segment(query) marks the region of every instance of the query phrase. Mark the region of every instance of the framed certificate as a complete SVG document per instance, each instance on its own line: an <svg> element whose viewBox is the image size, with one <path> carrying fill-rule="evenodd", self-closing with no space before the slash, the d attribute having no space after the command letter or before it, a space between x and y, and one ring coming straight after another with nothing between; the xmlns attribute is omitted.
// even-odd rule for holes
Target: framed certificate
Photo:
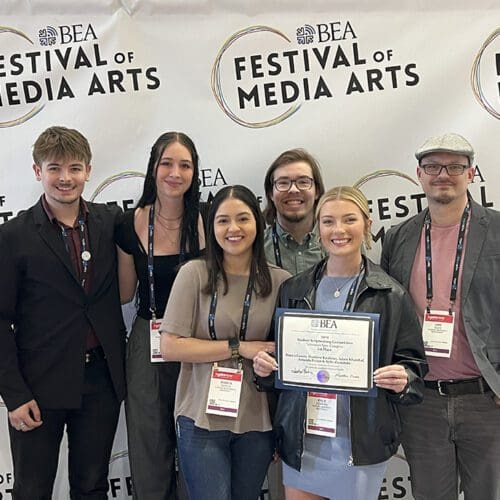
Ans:
<svg viewBox="0 0 500 500"><path fill-rule="evenodd" d="M341 312L335 313L294 309L278 309L276 316L276 335L278 371L275 385L279 388L324 392L347 393L368 396L376 396L377 390L373 383L373 372L378 366L379 340L379 314L351 312Z"/></svg>

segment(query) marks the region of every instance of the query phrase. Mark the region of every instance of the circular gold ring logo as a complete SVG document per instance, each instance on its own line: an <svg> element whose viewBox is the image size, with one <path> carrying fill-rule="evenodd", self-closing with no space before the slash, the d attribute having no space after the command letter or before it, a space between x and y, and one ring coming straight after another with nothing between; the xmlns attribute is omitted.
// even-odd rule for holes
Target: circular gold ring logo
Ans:
<svg viewBox="0 0 500 500"><path fill-rule="evenodd" d="M496 118L500 120L500 114L487 99L483 92L481 85L481 76L480 67L483 54L486 49L500 34L500 28L498 28L492 32L483 44L475 58L472 66L471 77L471 83L474 96L481 106L489 113Z"/></svg>
<svg viewBox="0 0 500 500"><path fill-rule="evenodd" d="M0 128L6 128L16 126L21 124L27 121L39 113L44 107L44 105L35 105L29 112L15 119L6 121L0 121ZM4 26L0 26L0 34L5 33L9 33L17 35L26 40L33 45L33 41L25 34L19 30L9 27Z"/></svg>
<svg viewBox="0 0 500 500"><path fill-rule="evenodd" d="M130 178L137 178L144 179L145 175L143 173L135 171L127 171L117 174L113 175L107 178L99 184L90 197L89 201L93 202L107 187L113 184L118 181Z"/></svg>
<svg viewBox="0 0 500 500"><path fill-rule="evenodd" d="M274 28L263 25L255 25L243 29L235 33L224 43L219 51L212 67L211 78L211 88L217 103L228 117L240 125L250 128L261 128L273 126L285 120L295 113L301 106L299 103L292 106L283 113L272 119L259 122L252 122L246 121L237 116L230 108L224 97L221 81L220 72L220 68L222 57L227 49L238 40L244 36L261 32L269 32L275 34L289 42L292 42L284 33Z"/></svg>
<svg viewBox="0 0 500 500"><path fill-rule="evenodd" d="M420 185L413 178L402 172L396 170L388 169L382 169L370 173L365 175L358 179L353 185L353 187L360 189L362 185L374 179L391 176L401 177L402 178L409 181L415 185Z"/></svg>

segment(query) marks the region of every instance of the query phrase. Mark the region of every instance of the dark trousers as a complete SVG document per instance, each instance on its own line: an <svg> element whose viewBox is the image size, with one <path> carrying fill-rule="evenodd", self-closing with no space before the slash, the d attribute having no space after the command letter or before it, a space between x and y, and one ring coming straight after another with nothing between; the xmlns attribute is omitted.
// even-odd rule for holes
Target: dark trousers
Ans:
<svg viewBox="0 0 500 500"><path fill-rule="evenodd" d="M437 390L425 388L424 399L421 404L400 408L403 428L402 442L409 465L412 484L412 492L415 500L458 500L459 481L465 500L500 500L500 406L495 404L492 393L457 396L440 396Z"/></svg>
<svg viewBox="0 0 500 500"><path fill-rule="evenodd" d="M176 438L174 416L174 409L176 386L181 363L168 362L164 363L150 363L150 352L149 322L139 317L135 321L127 345L126 375L127 379L127 395L125 404L127 427L129 459L132 479L134 500L175 500L182 497L177 488L175 465Z"/></svg>
<svg viewBox="0 0 500 500"><path fill-rule="evenodd" d="M51 500L57 469L60 445L65 425L68 439L68 468L71 500L101 500L107 498L108 482L107 480L109 461L118 420L120 404L116 397L105 360L97 360L86 364L84 387L81 407L77 409L48 409L40 408L43 424L34 430L27 432L18 431L9 425L9 430L14 472L13 500Z"/></svg>

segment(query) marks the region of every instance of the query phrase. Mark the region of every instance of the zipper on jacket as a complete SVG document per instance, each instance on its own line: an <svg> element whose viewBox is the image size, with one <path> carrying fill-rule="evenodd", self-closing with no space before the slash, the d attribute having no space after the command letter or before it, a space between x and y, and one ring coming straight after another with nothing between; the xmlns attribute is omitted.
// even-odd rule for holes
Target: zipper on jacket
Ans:
<svg viewBox="0 0 500 500"><path fill-rule="evenodd" d="M302 461L304 454L305 447L304 445L306 437L306 429L307 409L307 394L306 396L306 406L305 417L303 420L303 431L301 451L301 469L302 467Z"/></svg>
<svg viewBox="0 0 500 500"><path fill-rule="evenodd" d="M301 453L300 457L301 461L301 469L302 467L302 460L304 455L305 449L304 442L305 444L306 434L306 430L307 422L306 424L307 416L307 401L308 395L306 392L306 397L304 414L303 423L303 430L301 448ZM314 310L313 309L312 305L308 298L304 296L303 300L306 303L310 310Z"/></svg>
<svg viewBox="0 0 500 500"><path fill-rule="evenodd" d="M350 467L354 466L353 451L353 445L352 426L351 403L351 398L352 397L348 396L349 414L349 427L350 449L350 454L349 459L347 465ZM358 288L357 293L350 311L355 311L360 297L368 287L365 285L362 279Z"/></svg>
<svg viewBox="0 0 500 500"><path fill-rule="evenodd" d="M353 457L352 444L353 438L352 440L351 425L351 403L350 396L348 396L349 414L349 428L350 448L350 454L349 458L348 463L347 465L350 467L354 465Z"/></svg>

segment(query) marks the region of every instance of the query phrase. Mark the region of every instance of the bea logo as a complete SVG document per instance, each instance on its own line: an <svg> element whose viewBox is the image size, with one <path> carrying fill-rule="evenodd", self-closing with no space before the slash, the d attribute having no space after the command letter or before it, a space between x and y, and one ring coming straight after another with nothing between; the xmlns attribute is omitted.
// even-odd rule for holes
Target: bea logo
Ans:
<svg viewBox="0 0 500 500"><path fill-rule="evenodd" d="M335 329L337 329L337 325L335 320L331 319L320 319L319 321L320 325L319 323L320 328Z"/></svg>
<svg viewBox="0 0 500 500"><path fill-rule="evenodd" d="M337 325L335 320L333 319L324 318L318 319L315 318L311 320L311 326L314 328L333 329L337 329Z"/></svg>
<svg viewBox="0 0 500 500"><path fill-rule="evenodd" d="M42 46L48 46L55 45L58 38L61 45L72 43L84 42L90 40L98 40L94 29L91 24L86 25L82 24L74 24L72 25L61 25L56 28L52 26L48 26L39 30L39 41Z"/></svg>
<svg viewBox="0 0 500 500"><path fill-rule="evenodd" d="M316 24L316 28L309 24L305 24L296 29L296 36L298 44L301 45L313 43L316 35L319 43L342 41L348 39L356 39L357 37L349 21L336 21L334 22Z"/></svg>

